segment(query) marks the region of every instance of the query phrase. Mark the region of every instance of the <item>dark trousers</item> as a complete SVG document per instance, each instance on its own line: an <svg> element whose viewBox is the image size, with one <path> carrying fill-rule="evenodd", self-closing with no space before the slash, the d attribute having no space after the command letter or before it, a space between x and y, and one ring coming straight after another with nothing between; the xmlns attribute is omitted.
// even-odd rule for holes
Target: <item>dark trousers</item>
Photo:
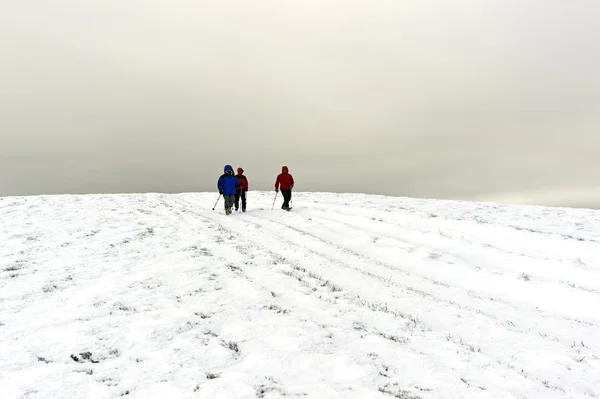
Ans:
<svg viewBox="0 0 600 399"><path fill-rule="evenodd" d="M235 209L238 210L239 208L239 203L241 197L242 203L242 210L245 210L246 208L246 191L242 190L238 190L236 191L235 200Z"/></svg>
<svg viewBox="0 0 600 399"><path fill-rule="evenodd" d="M225 194L223 195L224 201L224 208L227 209L232 207L233 205L234 199L234 195L229 195Z"/></svg>
<svg viewBox="0 0 600 399"><path fill-rule="evenodd" d="M289 207L289 203L291 200L292 194L291 190L287 190L281 189L281 192L284 198L284 203L283 201L282 209L288 209Z"/></svg>

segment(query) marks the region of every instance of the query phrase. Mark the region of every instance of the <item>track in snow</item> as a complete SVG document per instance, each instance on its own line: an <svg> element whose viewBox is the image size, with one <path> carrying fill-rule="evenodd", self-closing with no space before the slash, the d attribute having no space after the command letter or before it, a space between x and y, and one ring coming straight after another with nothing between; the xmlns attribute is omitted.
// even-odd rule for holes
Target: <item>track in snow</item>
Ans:
<svg viewBox="0 0 600 399"><path fill-rule="evenodd" d="M0 198L0 385L9 397L236 397L379 397L383 398L502 397L555 398L600 396L600 313L600 212L357 195L295 193L293 212L271 211L272 193L249 193L249 212L227 216L221 211L211 211L215 198L212 194L14 197Z"/></svg>

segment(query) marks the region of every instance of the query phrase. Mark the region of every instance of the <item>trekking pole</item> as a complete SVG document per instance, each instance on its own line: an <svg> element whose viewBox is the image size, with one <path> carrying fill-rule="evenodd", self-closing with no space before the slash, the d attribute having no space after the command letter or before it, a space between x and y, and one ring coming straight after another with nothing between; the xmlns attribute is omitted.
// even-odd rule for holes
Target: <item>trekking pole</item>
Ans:
<svg viewBox="0 0 600 399"><path fill-rule="evenodd" d="M273 203L271 210L273 210L276 199L278 193L276 190L276 192Z"/></svg>
<svg viewBox="0 0 600 399"><path fill-rule="evenodd" d="M215 203L215 204L212 209L213 210L215 210L216 204L217 206L219 199L220 201L221 194L219 194L219 196L216 202Z"/></svg>

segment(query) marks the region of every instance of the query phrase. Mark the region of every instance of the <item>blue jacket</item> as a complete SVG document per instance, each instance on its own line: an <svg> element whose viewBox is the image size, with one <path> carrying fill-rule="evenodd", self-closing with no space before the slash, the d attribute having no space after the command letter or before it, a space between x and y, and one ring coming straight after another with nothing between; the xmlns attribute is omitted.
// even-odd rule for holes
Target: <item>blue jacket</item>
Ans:
<svg viewBox="0 0 600 399"><path fill-rule="evenodd" d="M239 184L237 178L234 173L233 168L229 165L224 166L224 173L218 180L217 187L219 191L223 190L223 195L236 195L236 188ZM227 170L231 170L231 174L227 174Z"/></svg>

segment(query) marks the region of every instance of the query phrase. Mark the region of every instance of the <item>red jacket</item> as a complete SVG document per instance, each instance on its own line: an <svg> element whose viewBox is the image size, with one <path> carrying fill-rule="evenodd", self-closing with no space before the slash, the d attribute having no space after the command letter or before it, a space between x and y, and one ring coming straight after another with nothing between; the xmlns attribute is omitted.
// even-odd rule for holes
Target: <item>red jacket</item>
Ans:
<svg viewBox="0 0 600 399"><path fill-rule="evenodd" d="M238 182L237 190L248 191L249 185L246 176L239 174L237 175L236 175Z"/></svg>
<svg viewBox="0 0 600 399"><path fill-rule="evenodd" d="M248 191L249 184L247 178L243 175L244 169L238 166L237 170L238 174L236 176L238 183L236 187L236 191Z"/></svg>
<svg viewBox="0 0 600 399"><path fill-rule="evenodd" d="M282 169L282 173L278 175L275 184L275 189L288 190L292 189L294 184L294 180L291 174L288 173L288 169L287 166L283 166Z"/></svg>

